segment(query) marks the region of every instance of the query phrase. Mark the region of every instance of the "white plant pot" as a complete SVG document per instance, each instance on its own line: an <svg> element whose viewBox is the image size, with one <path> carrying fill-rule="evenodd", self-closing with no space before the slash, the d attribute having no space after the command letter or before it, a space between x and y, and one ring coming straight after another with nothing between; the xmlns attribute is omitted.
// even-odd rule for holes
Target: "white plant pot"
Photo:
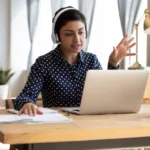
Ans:
<svg viewBox="0 0 150 150"><path fill-rule="evenodd" d="M5 101L8 97L8 87L10 86L6 85L0 85L0 106L5 106Z"/></svg>

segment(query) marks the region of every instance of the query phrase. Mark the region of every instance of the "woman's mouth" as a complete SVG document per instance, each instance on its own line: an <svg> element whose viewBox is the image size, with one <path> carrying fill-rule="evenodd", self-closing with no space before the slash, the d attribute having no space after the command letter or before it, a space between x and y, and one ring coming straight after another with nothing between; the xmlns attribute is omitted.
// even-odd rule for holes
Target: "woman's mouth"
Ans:
<svg viewBox="0 0 150 150"><path fill-rule="evenodd" d="M74 49L78 49L81 45L72 45L70 46Z"/></svg>

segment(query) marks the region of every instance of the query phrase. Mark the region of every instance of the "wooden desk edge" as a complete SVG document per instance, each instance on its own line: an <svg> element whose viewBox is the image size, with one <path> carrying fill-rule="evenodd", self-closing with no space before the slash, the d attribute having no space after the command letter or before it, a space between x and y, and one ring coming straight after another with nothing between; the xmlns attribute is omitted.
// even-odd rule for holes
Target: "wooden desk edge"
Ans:
<svg viewBox="0 0 150 150"><path fill-rule="evenodd" d="M116 128L110 129L106 128L96 129L84 129L76 130L72 131L72 130L61 131L57 129L57 130L46 132L46 131L42 133L34 132L36 133L25 133L21 135L19 134L6 134L4 135L1 131L0 135L0 139L2 143L7 144L17 144L36 143L49 143L68 142L87 141L99 140L124 139L137 138L146 137L150 137L150 127L143 127L145 128L139 127L135 127L133 128Z"/></svg>
<svg viewBox="0 0 150 150"><path fill-rule="evenodd" d="M5 144L14 144L35 143L43 143L50 142L48 143L65 142L82 141L99 140L118 139L131 138L150 137L150 125L144 122L139 117L139 121L136 122L136 124L131 124L130 126L130 121L129 119L129 123L120 124L124 126L110 125L106 125L108 124L115 123L117 119L113 118L112 122L110 122L111 120L107 122L105 122L106 126L100 124L107 120L107 117L104 121L105 115L102 119L102 121L98 122L95 116L94 120L93 120L87 117L85 121L81 115L79 119L77 115L71 115L71 117L76 121L70 122L72 123L42 124L36 125L36 131L35 129L35 125L28 125L24 124L20 125L14 124L4 125L0 125L0 141ZM150 106L150 105L145 105L144 109L149 110ZM18 129L13 131L8 128L12 127L14 130L18 127ZM149 115L146 117L150 116L150 111L145 113ZM136 115L134 116L133 119L135 118L136 120ZM143 116L144 120L145 120L144 116L146 115ZM140 113L140 117L142 117ZM95 119L95 123L93 122ZM93 123L93 128L92 126Z"/></svg>

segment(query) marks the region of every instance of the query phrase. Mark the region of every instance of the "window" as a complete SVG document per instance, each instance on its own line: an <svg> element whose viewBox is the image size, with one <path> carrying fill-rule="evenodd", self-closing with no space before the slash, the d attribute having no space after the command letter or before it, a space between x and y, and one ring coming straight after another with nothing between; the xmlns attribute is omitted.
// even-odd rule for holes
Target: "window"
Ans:
<svg viewBox="0 0 150 150"><path fill-rule="evenodd" d="M90 40L88 51L96 54L103 68L103 69L107 69L108 60L109 56L113 49L113 46L115 46L118 44L122 37L122 31L121 27L120 22L118 11L118 7L117 0L116 1L104 0L106 1L97 0L96 4L95 13Z"/></svg>
<svg viewBox="0 0 150 150"><path fill-rule="evenodd" d="M113 49L113 46L117 46L117 45L123 37L122 32L120 20L118 10L118 5L117 0L115 1L106 0L104 1L97 0L95 11L95 15L94 17L92 29L88 51L94 53L98 56L98 58L102 65L103 69L107 69L107 65L109 56ZM139 27L139 62L144 66L146 66L146 35L144 34L143 27L143 20L142 20ZM137 20L142 16L145 9L146 7L147 9L147 1L142 1L142 5L139 12L139 16ZM132 56L131 59L131 63L132 65L135 61L136 56ZM135 52L135 47L134 47L131 52ZM133 37L135 37L135 33L134 31Z"/></svg>
<svg viewBox="0 0 150 150"><path fill-rule="evenodd" d="M104 69L107 69L107 65L109 56L113 49L113 46L115 46L119 43L122 38L122 31L118 11L118 7L117 0L97 0L95 10L95 15L93 19L93 23L90 40L89 44L88 51L96 54L102 65ZM27 18L26 7L26 0L19 1L17 0L13 0L11 3L11 50L10 54L11 59L10 61L12 69L21 69L20 73L15 72L12 83L10 85L11 96L15 96L19 94L20 90L24 87L24 82L26 79L26 75L22 75L23 70L27 70L27 64L30 47L30 42L28 32ZM51 40L52 25L51 2L50 0L40 0L39 16L36 30L33 43L33 60L35 61L36 58L52 50L53 44ZM146 66L146 40L147 36L144 34L143 27L143 23L144 19L140 21L139 30L139 62L144 66ZM78 0L63 0L63 6L71 5L78 9ZM147 6L147 1L142 1L141 12L140 10L139 17L142 17L144 11ZM135 62L135 57L132 57L131 64ZM135 47L132 51L133 52L135 51ZM135 35L135 31L134 33L133 37Z"/></svg>
<svg viewBox="0 0 150 150"><path fill-rule="evenodd" d="M104 69L107 69L108 58L113 49L113 46L115 46L119 43L122 38L122 31L118 11L118 7L117 0L112 1L108 0L100 1L102 0L97 0L95 10L92 28L88 51L96 54L102 65ZM12 12L11 13L11 20L12 18L11 25L11 67L13 68L17 67L18 68L26 69L29 51L30 47L30 43L28 35L27 19L26 12L26 5L24 0L19 3L15 0L16 1L12 1L11 8ZM51 40L52 24L52 17L50 0L40 0L39 15L38 22L34 38L33 45L33 58L34 62L37 57L46 53L52 50L53 44ZM143 24L144 18L140 23L139 30L139 61L142 65L146 66L146 40L147 36L143 33ZM70 5L78 9L78 0L63 0L63 6L67 6ZM144 11L147 6L147 1L142 1L141 12L138 17L142 17ZM131 65L135 60L135 57L132 57L132 61ZM134 49L131 51L133 52L136 50Z"/></svg>
<svg viewBox="0 0 150 150"><path fill-rule="evenodd" d="M51 39L52 25L52 12L51 7L50 0L40 0L39 11L38 23L37 25L36 32L33 45L33 59L35 62L35 59L39 56L44 54L52 50L53 48L53 44ZM61 7L72 6L78 9L78 1L76 0L64 0L62 5L64 5Z"/></svg>
<svg viewBox="0 0 150 150"><path fill-rule="evenodd" d="M53 44L51 40L52 23L52 16L51 9L50 0L40 0L39 7L38 21L35 34L34 38L33 49L33 61L34 59L34 62L37 57L47 53L48 52L52 50L52 46Z"/></svg>

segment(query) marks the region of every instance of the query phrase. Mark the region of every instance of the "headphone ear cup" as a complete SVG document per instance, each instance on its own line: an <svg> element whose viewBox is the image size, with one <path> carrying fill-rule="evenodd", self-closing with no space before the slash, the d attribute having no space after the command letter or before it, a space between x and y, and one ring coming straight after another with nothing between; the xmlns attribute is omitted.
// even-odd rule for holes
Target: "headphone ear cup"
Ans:
<svg viewBox="0 0 150 150"><path fill-rule="evenodd" d="M54 44L56 44L60 42L58 37L57 34L56 34L53 32L52 31L51 37Z"/></svg>
<svg viewBox="0 0 150 150"><path fill-rule="evenodd" d="M55 25L53 21L52 28L52 32L51 37L54 44L58 43L56 41L55 35L54 28Z"/></svg>
<svg viewBox="0 0 150 150"><path fill-rule="evenodd" d="M55 38L57 44L58 43L60 42L57 34L55 34Z"/></svg>
<svg viewBox="0 0 150 150"><path fill-rule="evenodd" d="M51 36L53 43L56 44L56 41L54 33L52 33Z"/></svg>

